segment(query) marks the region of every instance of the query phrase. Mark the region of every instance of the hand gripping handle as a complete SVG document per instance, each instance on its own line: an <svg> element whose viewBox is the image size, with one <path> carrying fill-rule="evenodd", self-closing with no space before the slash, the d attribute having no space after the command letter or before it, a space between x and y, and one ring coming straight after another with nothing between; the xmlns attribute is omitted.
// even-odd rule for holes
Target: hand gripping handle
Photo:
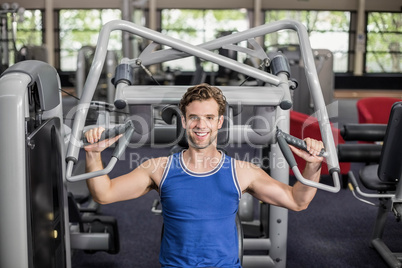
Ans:
<svg viewBox="0 0 402 268"><path fill-rule="evenodd" d="M109 173L113 168L127 147L132 136L134 132L134 127L132 122L128 121L125 125L116 127L109 130L105 130L106 133L101 138L105 139L110 138L114 136L119 135L124 133L123 137L119 139L117 143L111 159L108 164L104 169L74 176L68 176L72 173L67 172L66 179L71 182L75 182L78 181L92 178L105 175ZM67 169L72 169L71 167ZM123 133L120 132L123 131ZM68 164L71 165L71 163Z"/></svg>
<svg viewBox="0 0 402 268"><path fill-rule="evenodd" d="M133 126L133 124L131 121L127 121L125 124L118 125L112 128L106 129L102 132L101 136L98 142L99 142L106 139L112 138L121 134L123 134L127 131L130 126ZM82 138L84 145L88 145L90 144L87 140L85 136L84 134Z"/></svg>
<svg viewBox="0 0 402 268"><path fill-rule="evenodd" d="M291 135L284 132L278 128L277 131L276 135L278 136L282 136L288 144L292 145L297 148L301 149L307 152L308 152L306 143L305 141ZM328 155L324 148L322 148L318 156L327 157Z"/></svg>
<svg viewBox="0 0 402 268"><path fill-rule="evenodd" d="M278 144L282 152L290 167L295 175L296 179L302 183L308 186L314 187L319 189L335 193L339 192L340 188L339 177L339 172L332 172L333 182L334 180L334 186L332 186L312 181L304 178L297 166L297 163L290 148L289 149L288 143L283 132L278 128L276 134ZM298 139L288 134L285 135L288 135L287 139L290 140L294 139L294 140ZM296 146L303 143L297 142L294 143Z"/></svg>

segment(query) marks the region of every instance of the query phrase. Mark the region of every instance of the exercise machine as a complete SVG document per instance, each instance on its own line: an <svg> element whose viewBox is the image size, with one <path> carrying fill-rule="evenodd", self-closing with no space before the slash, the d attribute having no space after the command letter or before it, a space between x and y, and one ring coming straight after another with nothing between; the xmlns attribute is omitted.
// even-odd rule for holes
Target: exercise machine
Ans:
<svg viewBox="0 0 402 268"><path fill-rule="evenodd" d="M397 102L392 106L388 124L365 124L345 126L344 137L351 139L363 141L381 141L381 144L352 144L349 146L338 148L341 161L345 160L349 161L369 163L360 168L358 177L361 183L359 183L352 171L349 172L350 188L357 199L367 204L378 207L376 220L370 240L370 246L376 249L389 267L402 267L402 254L397 252L393 252L386 244L383 239L383 235L386 228L386 223L388 215L392 212L397 222L400 221L402 214L402 188L401 183L402 165L402 140L400 139L402 132L402 126L400 122L402 118L402 102ZM368 200L372 198L379 199L377 204Z"/></svg>
<svg viewBox="0 0 402 268"><path fill-rule="evenodd" d="M0 267L71 267L71 257L73 250L118 252L118 232L115 220L97 214L93 207L81 207L76 199L68 193L65 169L66 133L63 118L59 77L55 69L46 63L39 61L24 61L13 65L2 74L0 80L0 95L1 111L0 122L5 126L1 130L1 152L0 184L1 206L0 210L2 221L0 229Z"/></svg>
<svg viewBox="0 0 402 268"><path fill-rule="evenodd" d="M195 46L140 26L124 21L114 21L105 25L100 33L94 59L80 103L81 108L77 111L72 132L72 141L80 138L89 103L91 99L106 56L106 45L111 31L122 30L152 41L136 59L123 58L114 78L116 93L114 104L117 109L129 110L129 114L134 115L135 132L131 140L133 144L158 144L156 138L162 133L171 133L170 138L164 135L164 146L173 146L176 142L176 125L157 124L153 121L155 108L162 105L177 105L188 86L134 85L133 69L143 68L155 64L184 57L193 56L209 61L264 82L264 87L221 86L227 100L234 120L230 122L230 135L229 144L270 145L270 155L272 160L283 155L276 142L276 127L279 126L282 131L289 132L289 110L293 104L290 95L291 82L283 55L270 58L253 38L287 28L298 32L301 45L301 53L304 61L314 105L318 115L322 137L328 153L327 161L334 179L334 186L314 183L304 180L294 166L297 179L312 186L337 193L340 189L338 172L339 168L333 138L314 63L314 59L305 28L300 23L293 21L283 21L254 28L243 32L221 37L215 40ZM244 249L262 249L270 252L264 256L244 256L243 261L245 267L259 266L286 267L287 210L271 206L269 214L269 239L244 239ZM263 60L270 59L272 74L211 52L222 47L245 53ZM287 165L281 166L272 164L270 168L271 175L287 183L289 174ZM72 169L73 163L78 154L79 147L70 142L68 153L69 162L67 168L67 172ZM250 110L254 111L248 124L233 124L237 117L241 117L241 111ZM252 48L247 48L234 45L247 39ZM154 50L160 45L168 46L168 49Z"/></svg>
<svg viewBox="0 0 402 268"><path fill-rule="evenodd" d="M298 83L298 89L293 92L293 110L299 112L310 115L314 112L314 103L311 96L309 88L309 83L305 75L305 68L303 58L301 57L300 46L295 44L286 45L278 46L275 50L281 52L288 59L292 76ZM317 73L325 103L327 106L333 102L334 84L333 59L333 53L327 49L313 49L314 62L316 67Z"/></svg>
<svg viewBox="0 0 402 268"><path fill-rule="evenodd" d="M327 112L318 80L312 52L305 27L301 23L290 20L280 21L219 38L196 46L126 21L117 20L105 24L100 33L94 56L74 118L73 126L67 140L68 145L66 151L63 143L65 136L59 90L60 84L56 70L45 63L36 61L24 61L8 69L0 78L0 125L8 127L1 128L0 197L2 224L0 228L0 265L6 267L71 267L72 233L68 211L67 181L74 183L111 172L128 142L134 145L150 144L154 146L171 146L176 144L176 124L162 124L155 120L156 112L161 106L177 105L188 86L161 85L135 85L134 73L137 68L148 70L147 74L152 76L147 67L165 61L192 56L211 62L261 81L263 86L222 86L221 88L227 99L229 137L227 150L236 145L246 145L252 148L269 146L270 170L272 177L289 184L289 168L286 163L278 164L279 159L283 159L282 150L286 150L286 136L276 134L278 128L284 133L289 133L289 110L292 106L290 89L295 88L286 59L282 54L267 55L254 38L285 29L293 30L298 33L302 57L305 63L306 74L327 155L326 160L333 179L333 185L312 182L304 179L288 151L284 153L291 163L291 167L297 179L310 186L335 193L340 190L338 161ZM102 171L74 175L75 166L79 163L79 152L82 147L82 138L89 109L106 60L108 39L112 31L123 31L152 41L135 59L123 58L115 73L113 80L116 89L114 108L127 114L117 125L124 128L124 136L116 147L116 152ZM243 267L286 267L287 209L270 206L266 221L269 227L267 236L262 239L245 238L243 242L244 250L257 250L267 252L262 255L243 255ZM229 49L250 55L269 64L269 72L239 62L212 52L221 48ZM27 155L36 148L42 150L48 161L43 160L43 167L38 170L49 174L35 175L33 168L39 158ZM43 144L34 135L43 129L46 133ZM30 190L36 178L44 179L34 192ZM110 233L94 237L110 241ZM247 41L250 46L246 48L238 46L243 41ZM40 217L43 223L38 225L33 215ZM170 48L155 50L160 44ZM42 197L41 191L46 191L48 199ZM43 234L42 242L36 238ZM43 262L35 263L41 258Z"/></svg>

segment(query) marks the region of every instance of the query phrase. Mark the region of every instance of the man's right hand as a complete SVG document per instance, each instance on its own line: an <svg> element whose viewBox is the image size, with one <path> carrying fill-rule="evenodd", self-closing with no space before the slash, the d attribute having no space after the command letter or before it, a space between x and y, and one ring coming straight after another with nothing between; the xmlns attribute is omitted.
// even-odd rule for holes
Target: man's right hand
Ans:
<svg viewBox="0 0 402 268"><path fill-rule="evenodd" d="M99 128L94 128L89 130L84 133L86 139L90 144L84 147L87 153L88 152L101 152L116 142L119 138L123 136L123 134L118 135L114 137L107 139L98 142L101 136L101 135L105 129L102 127L97 127Z"/></svg>

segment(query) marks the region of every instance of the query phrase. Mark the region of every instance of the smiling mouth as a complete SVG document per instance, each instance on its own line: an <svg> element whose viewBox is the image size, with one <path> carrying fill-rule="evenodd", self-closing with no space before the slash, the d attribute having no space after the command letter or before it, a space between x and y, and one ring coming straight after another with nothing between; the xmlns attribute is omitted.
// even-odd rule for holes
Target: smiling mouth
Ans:
<svg viewBox="0 0 402 268"><path fill-rule="evenodd" d="M194 132L196 136L200 137L204 137L208 135L208 132Z"/></svg>

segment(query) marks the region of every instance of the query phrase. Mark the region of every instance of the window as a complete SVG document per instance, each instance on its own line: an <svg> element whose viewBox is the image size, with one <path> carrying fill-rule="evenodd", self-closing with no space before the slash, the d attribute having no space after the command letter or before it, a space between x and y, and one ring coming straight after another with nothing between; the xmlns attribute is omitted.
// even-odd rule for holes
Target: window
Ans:
<svg viewBox="0 0 402 268"><path fill-rule="evenodd" d="M13 20L12 13L8 13L3 13L2 19L8 21L2 26L7 27L7 36L3 41L1 36L0 38L2 46L7 46L7 50L3 47L2 51L7 51L9 55L0 55L2 58L2 63L8 66L12 65L19 60L17 52L21 50L22 47L27 46L42 46L42 14L40 10L25 10L23 13L19 12L13 13L17 16L15 17L16 21L16 33L14 38L11 33L13 30ZM2 32L0 29L0 33Z"/></svg>
<svg viewBox="0 0 402 268"><path fill-rule="evenodd" d="M42 12L39 10L26 10L24 13L24 20L18 24L17 29L17 40L16 45L18 50L23 46L41 46L43 42L43 37L42 28L43 30L42 21Z"/></svg>
<svg viewBox="0 0 402 268"><path fill-rule="evenodd" d="M402 47L402 13L388 13L370 12L368 14L366 56L366 65L365 69L367 73L400 73L402 70Z"/></svg>
<svg viewBox="0 0 402 268"><path fill-rule="evenodd" d="M247 10L243 9L237 10L204 10L166 9L162 11L161 26L161 32L171 37L179 39L194 45L205 43L223 35L246 30L249 26L247 15ZM191 57L167 62L162 64L163 68L169 67L172 70L191 71L195 71L195 60ZM203 63L203 67L205 71L218 71L218 66L211 63Z"/></svg>
<svg viewBox="0 0 402 268"><path fill-rule="evenodd" d="M105 9L101 10L97 9L91 10L60 10L60 69L63 71L76 71L78 50L85 46L95 46L97 42L98 36L101 29L104 24L112 20L121 18L121 11L113 9ZM121 42L122 44L121 32L113 31L109 39L108 49L121 51Z"/></svg>
<svg viewBox="0 0 402 268"><path fill-rule="evenodd" d="M324 11L296 11L274 10L265 12L265 22L268 23L284 19L293 19L299 21L305 25L307 29L312 49L328 49L333 53L334 59L334 72L347 72L349 38L350 16L350 12ZM267 35L265 39L265 45L268 50L274 50L279 46L298 45L298 38L296 32L289 30L284 30L276 33Z"/></svg>

